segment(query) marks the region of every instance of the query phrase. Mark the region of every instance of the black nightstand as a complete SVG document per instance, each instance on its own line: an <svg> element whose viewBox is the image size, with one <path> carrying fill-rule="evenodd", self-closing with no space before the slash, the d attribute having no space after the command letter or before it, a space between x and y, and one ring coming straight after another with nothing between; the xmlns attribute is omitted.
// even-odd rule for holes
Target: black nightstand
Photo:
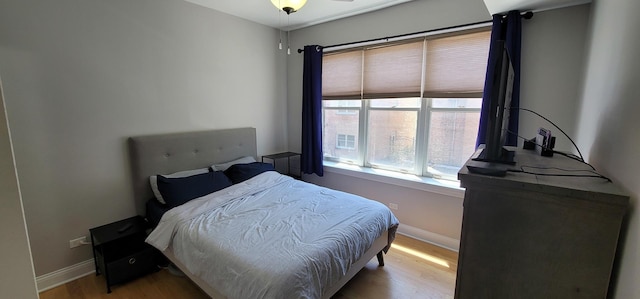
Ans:
<svg viewBox="0 0 640 299"><path fill-rule="evenodd" d="M158 251L154 248L144 242L147 235L146 231L148 227L148 223L140 216L136 216L127 219L90 229L93 250L96 270L96 275L104 274L107 288L107 293L111 293L111 285L122 283L160 269L156 265Z"/></svg>
<svg viewBox="0 0 640 299"><path fill-rule="evenodd" d="M262 157L262 161L260 162L264 162L265 158L268 159L272 160L272 164L275 169L276 165L276 161L280 159L287 159L287 173L284 174L300 179L301 177L300 163L301 163L300 159L301 154L300 153L290 152L283 152L281 153L274 154L268 155L263 155ZM299 165L298 172L297 174L291 173L291 158L294 157L298 157Z"/></svg>

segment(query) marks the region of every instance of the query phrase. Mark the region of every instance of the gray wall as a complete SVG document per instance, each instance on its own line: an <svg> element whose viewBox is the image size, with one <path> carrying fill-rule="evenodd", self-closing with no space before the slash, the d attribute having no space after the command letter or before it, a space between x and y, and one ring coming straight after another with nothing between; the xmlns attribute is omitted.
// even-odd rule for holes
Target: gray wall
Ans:
<svg viewBox="0 0 640 299"><path fill-rule="evenodd" d="M638 198L640 197L640 176L637 172L640 168L640 131L638 87L640 82L640 61L637 56L640 51L640 40L637 35L640 28L640 20L637 15L640 10L640 1L634 0L602 1L594 2L591 26L585 77L581 103L576 109L579 113L577 136L577 142L580 147L586 149L584 154L595 167L627 190L631 197L632 207L628 218L627 231L623 233L622 252L614 275L617 279L614 293L616 298L640 298L640 286L637 281L640 276L640 231Z"/></svg>
<svg viewBox="0 0 640 299"><path fill-rule="evenodd" d="M523 20L521 106L535 110L553 121L571 136L575 136L576 106L579 100L590 10L589 4L536 13L532 20ZM291 32L292 43L297 49L310 44L330 45L440 28L488 20L492 18L481 1L415 1L380 11L315 26ZM399 209L394 212L403 224L445 237L459 240L462 220L462 198L361 179L334 172L325 172L325 177L305 176L306 180L329 187L369 197L385 203L399 203ZM289 116L289 147L293 150L300 150L301 95L303 58L301 54L289 58L288 66ZM529 138L534 136L539 126L552 127L532 114L522 112L520 134ZM558 149L571 150L569 141L558 137Z"/></svg>
<svg viewBox="0 0 640 299"><path fill-rule="evenodd" d="M128 136L143 134L251 126L257 128L259 155L286 149L286 54L277 50L278 32L273 29L182 1L168 0L68 0L48 1L2 0L0 4L0 74L3 80L8 119L10 124L36 275L40 276L90 259L92 255L89 245L69 250L69 240L88 235L89 228L135 215L129 178L125 142Z"/></svg>
<svg viewBox="0 0 640 299"><path fill-rule="evenodd" d="M0 266L0 288L4 297L9 298L38 298L36 287L33 266L19 188L11 145L10 136L2 93L2 87L0 82L0 200Z"/></svg>
<svg viewBox="0 0 640 299"><path fill-rule="evenodd" d="M532 19L523 21L521 88L521 107L536 111L551 120L572 138L576 139L576 128L577 114L575 108L578 104L582 85L582 78L589 24L590 5L581 5L562 9L550 10L535 14ZM556 150L575 152L575 149L566 137L552 125L534 114L521 110L519 135L528 138L535 137L538 128L543 127L551 130L556 137ZM523 144L521 139L518 144Z"/></svg>
<svg viewBox="0 0 640 299"><path fill-rule="evenodd" d="M258 154L300 149L300 129L302 54L287 57L275 47L278 31L181 1L159 0L114 1L82 0L37 1L0 0L0 76L3 80L7 114L12 134L25 214L37 276L91 259L90 248L68 249L68 240L87 234L88 228L134 214L124 143L127 136L162 132L252 126L258 128ZM539 13L532 20L524 21L523 62L522 103L552 119L575 138L587 159L629 191L634 202L617 279L616 298L634 298L640 293L636 280L640 273L638 258L638 176L640 144L636 114L640 109L633 88L640 81L636 56L640 47L636 34L640 26L634 14L640 5L636 0L598 1L592 7L587 5ZM481 21L491 18L482 1L446 0L419 0L388 9L291 32L293 50L307 44L329 45ZM328 172L323 179L309 177L322 184L385 201L395 200L401 208L397 213L403 223L452 238L459 238L462 202L458 197L398 187ZM21 217L16 179L10 159L6 129L0 129L0 151L6 172L0 176L3 203L0 220L12 234L2 233L2 264L15 263L15 270L0 273L2 283L22 286L14 297L24 298L33 296L31 271ZM523 114L521 134L528 137L542 123ZM570 149L568 142L559 139L560 149ZM5 278L13 274L17 284Z"/></svg>

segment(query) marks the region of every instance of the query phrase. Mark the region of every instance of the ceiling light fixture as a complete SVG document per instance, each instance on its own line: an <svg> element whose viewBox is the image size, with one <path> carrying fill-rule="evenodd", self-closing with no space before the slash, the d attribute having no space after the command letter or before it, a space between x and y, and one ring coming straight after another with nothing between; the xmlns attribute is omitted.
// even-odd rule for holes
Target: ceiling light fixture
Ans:
<svg viewBox="0 0 640 299"><path fill-rule="evenodd" d="M304 6L306 2L306 0L271 0L272 4L280 10L281 10L285 11L288 15L295 12Z"/></svg>

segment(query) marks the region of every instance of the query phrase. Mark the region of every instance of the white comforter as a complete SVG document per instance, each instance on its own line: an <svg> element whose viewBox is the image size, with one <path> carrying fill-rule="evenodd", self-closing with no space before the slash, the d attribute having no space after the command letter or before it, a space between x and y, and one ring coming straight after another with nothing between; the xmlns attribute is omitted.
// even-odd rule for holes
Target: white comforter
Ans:
<svg viewBox="0 0 640 299"><path fill-rule="evenodd" d="M320 298L331 285L338 281L382 233L391 228L390 235L394 232L398 221L388 208L380 203L349 194L298 181L270 170L246 181L189 202L165 213L159 224L147 238L147 242L162 251L170 246L174 254L189 270L228 298Z"/></svg>

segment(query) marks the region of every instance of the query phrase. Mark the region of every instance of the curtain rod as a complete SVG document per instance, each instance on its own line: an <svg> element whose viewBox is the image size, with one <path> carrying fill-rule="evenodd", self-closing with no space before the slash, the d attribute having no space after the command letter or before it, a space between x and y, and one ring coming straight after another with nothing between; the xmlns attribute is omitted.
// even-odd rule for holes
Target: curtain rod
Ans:
<svg viewBox="0 0 640 299"><path fill-rule="evenodd" d="M442 28L428 30L410 33L391 36L382 38L378 38L346 43L331 45L323 47L321 48L325 49L330 48L341 47L351 45L364 43L368 43L380 41L387 41L391 39L406 37L414 35L418 35L431 33L439 31L446 31L466 27L471 27L478 26L486 24L491 24L493 20L488 20L484 21L453 26ZM531 19L534 13L532 11L528 11L520 14L524 19ZM304 49L298 49L297 52L300 53L304 52Z"/></svg>

